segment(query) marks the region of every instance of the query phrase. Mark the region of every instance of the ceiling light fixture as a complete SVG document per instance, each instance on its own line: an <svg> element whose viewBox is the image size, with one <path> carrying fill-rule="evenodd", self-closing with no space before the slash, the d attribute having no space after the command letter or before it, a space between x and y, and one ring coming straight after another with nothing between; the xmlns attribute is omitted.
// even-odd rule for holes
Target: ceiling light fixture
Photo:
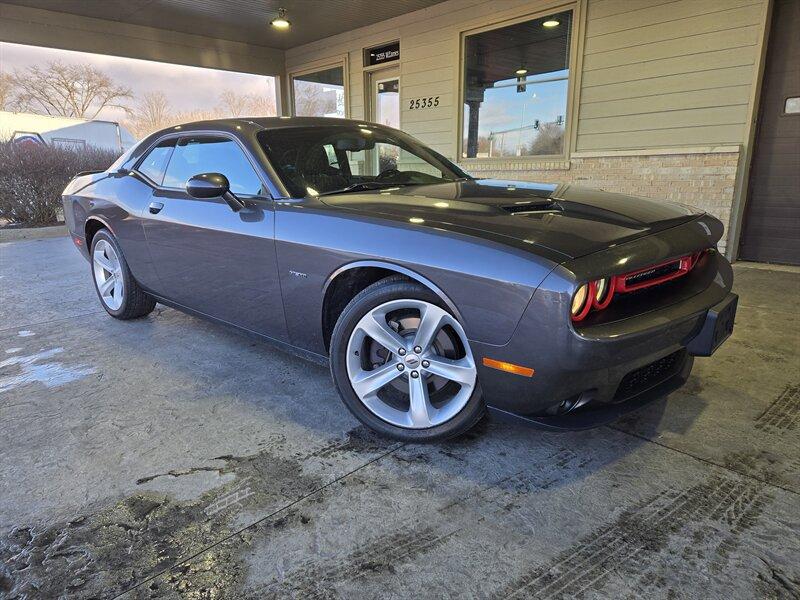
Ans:
<svg viewBox="0 0 800 600"><path fill-rule="evenodd" d="M523 76L527 74L528 72L528 70L524 68L520 68L515 71L516 75L521 76Z"/></svg>
<svg viewBox="0 0 800 600"><path fill-rule="evenodd" d="M545 21L544 20L543 25L544 27L549 28L558 27L556 26L560 25L560 21L559 21L555 19L549 19Z"/></svg>
<svg viewBox="0 0 800 600"><path fill-rule="evenodd" d="M291 24L286 18L286 8L278 8L278 17L274 19L270 22L270 25L278 29L288 29Z"/></svg>

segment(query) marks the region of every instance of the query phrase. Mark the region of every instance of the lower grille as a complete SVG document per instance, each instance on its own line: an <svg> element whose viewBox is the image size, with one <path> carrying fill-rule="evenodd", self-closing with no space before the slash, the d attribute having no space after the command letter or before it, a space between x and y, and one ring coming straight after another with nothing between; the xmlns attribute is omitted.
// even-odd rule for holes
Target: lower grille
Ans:
<svg viewBox="0 0 800 600"><path fill-rule="evenodd" d="M627 399L658 385L675 375L681 370L685 361L686 349L682 349L628 373L621 381L614 398L619 401Z"/></svg>

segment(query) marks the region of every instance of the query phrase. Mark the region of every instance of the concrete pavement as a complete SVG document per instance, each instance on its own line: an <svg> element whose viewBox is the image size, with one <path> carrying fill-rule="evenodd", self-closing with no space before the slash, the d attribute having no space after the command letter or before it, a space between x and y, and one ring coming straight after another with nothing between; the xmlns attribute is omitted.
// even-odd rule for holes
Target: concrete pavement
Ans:
<svg viewBox="0 0 800 600"><path fill-rule="evenodd" d="M327 370L228 330L160 306L147 319L115 322L102 311L91 284L88 265L65 238L0 244L0 597L139 598L422 598L583 597L799 598L800 590L800 272L736 267L736 290L741 296L735 334L711 359L698 359L688 386L613 425L586 432L553 434L484 421L471 435L441 445L417 446L388 442L370 434L351 417L334 392Z"/></svg>

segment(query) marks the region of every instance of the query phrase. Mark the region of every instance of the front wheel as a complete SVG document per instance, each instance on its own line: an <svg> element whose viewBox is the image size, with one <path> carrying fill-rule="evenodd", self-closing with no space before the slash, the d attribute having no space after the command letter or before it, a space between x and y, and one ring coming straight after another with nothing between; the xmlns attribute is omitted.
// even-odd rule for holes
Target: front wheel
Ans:
<svg viewBox="0 0 800 600"><path fill-rule="evenodd" d="M118 243L112 234L107 229L102 229L97 232L92 240L91 251L91 264L94 283L97 294L105 310L113 317L123 320L133 319L147 315L155 308L156 302L154 298L142 290L132 275Z"/></svg>
<svg viewBox="0 0 800 600"><path fill-rule="evenodd" d="M403 441L432 442L458 435L470 429L483 415L484 407L478 383L476 365L464 330L435 294L419 284L391 277L369 286L350 302L338 320L331 341L331 370L335 384L345 404L361 422L380 433Z"/></svg>

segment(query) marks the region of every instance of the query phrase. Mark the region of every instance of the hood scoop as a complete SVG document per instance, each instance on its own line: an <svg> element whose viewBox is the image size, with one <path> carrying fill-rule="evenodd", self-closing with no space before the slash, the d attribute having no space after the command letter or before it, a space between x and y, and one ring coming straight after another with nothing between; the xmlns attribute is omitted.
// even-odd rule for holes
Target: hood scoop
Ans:
<svg viewBox="0 0 800 600"><path fill-rule="evenodd" d="M503 210L511 214L523 214L537 212L557 210L562 210L561 206L553 200L549 199L539 199L535 200L529 200L517 202L510 204L500 206Z"/></svg>

